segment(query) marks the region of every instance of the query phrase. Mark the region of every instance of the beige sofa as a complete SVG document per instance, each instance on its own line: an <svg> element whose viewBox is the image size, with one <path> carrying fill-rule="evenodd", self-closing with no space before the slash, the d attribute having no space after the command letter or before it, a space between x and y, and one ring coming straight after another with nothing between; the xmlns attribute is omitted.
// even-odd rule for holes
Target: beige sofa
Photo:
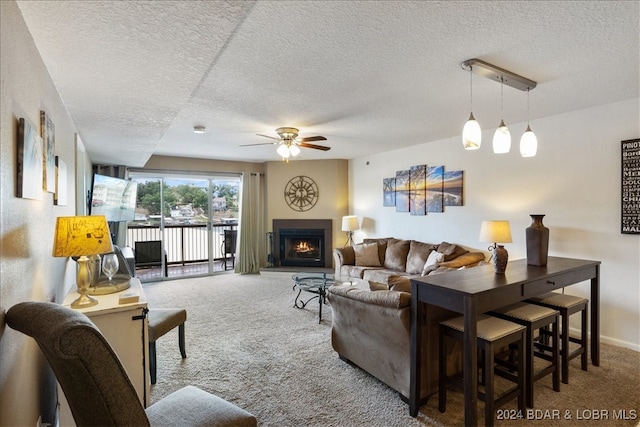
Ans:
<svg viewBox="0 0 640 427"><path fill-rule="evenodd" d="M403 400L408 400L410 391L410 331L411 309L410 279L421 275L423 270L427 274L436 274L464 267L468 268L484 262L484 253L472 252L444 242L438 246L411 241L397 245L398 239L371 239L363 244L383 242L379 245L374 245L379 257L378 265L366 265L362 253L357 257L360 265L356 265L356 252L364 248L343 248L334 250L337 276L362 278L369 281L369 289L362 286L368 282L358 281L359 286L344 284L330 286L328 296L332 311L332 346L342 359L356 365L377 378L398 392ZM438 391L438 322L460 315L425 303L425 316L422 320L422 376L421 381L422 399ZM461 371L461 354L458 344L452 344L448 351L447 371L451 375ZM443 259L436 265L425 265L430 254L439 249L444 252L433 254L432 259Z"/></svg>
<svg viewBox="0 0 640 427"><path fill-rule="evenodd" d="M402 276L417 277L429 274L436 274L459 268L466 268L477 265L485 260L484 252L470 251L461 246L445 242L439 244L427 243L414 240L403 240L392 238L380 238L378 239L365 239L361 244L334 249L333 254L336 277L351 277L364 279L373 282L386 284L390 276Z"/></svg>

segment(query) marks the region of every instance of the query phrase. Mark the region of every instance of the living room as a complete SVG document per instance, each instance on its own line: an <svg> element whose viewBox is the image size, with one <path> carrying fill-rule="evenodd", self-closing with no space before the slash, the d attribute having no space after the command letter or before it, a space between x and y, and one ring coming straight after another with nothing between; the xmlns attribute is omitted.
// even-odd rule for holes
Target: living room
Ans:
<svg viewBox="0 0 640 427"><path fill-rule="evenodd" d="M624 46L614 45L611 49L629 49L633 80L629 81L629 95L608 102L551 115L538 112L532 124L540 144L535 158L521 158L516 143L526 126L526 119L510 124L514 141L510 154L498 155L491 153L492 123L484 124L483 147L479 150L465 152L458 136L446 133L428 140L416 135L414 145L396 147L392 135L381 138L388 150L346 158L325 157L284 163L273 153L273 160L260 163L154 155L141 167L155 170L162 169L249 173L264 173L267 196L265 222L269 228L273 218L333 219L333 246L341 247L346 237L339 226L342 215L358 215L362 227L353 235L356 243L367 237L393 237L431 242L445 240L487 252L487 243L478 241L480 223L489 219L507 219L511 224L513 242L506 244L511 260L526 257L525 229L530 223L530 214L541 213L550 232L550 255L601 261L601 342L640 351L640 242L637 235L620 233L620 147L621 141L640 137L637 46L637 27L620 29L615 22L608 24L613 38L618 32L635 31L635 44ZM69 203L65 206L54 205L52 193L44 193L41 201L16 198L16 160L17 118L26 117L36 124L43 109L55 118L56 154L66 161L70 175L84 182L89 175L92 153L79 151L76 144L78 125L72 119L14 1L1 2L2 103L0 108L2 221L1 242L0 304L4 310L23 300L60 301L75 282L75 262L50 256L56 217L74 215L80 202L73 178L68 181ZM55 389L54 379L34 342L5 326L3 316L0 320L0 425L34 425L39 416L52 421L51 390ZM445 207L444 212L417 216L383 205L383 180L418 164L444 165L447 170L464 170L464 205ZM321 191L316 207L306 212L296 213L280 200L286 181L301 174L315 179ZM460 74L460 89L453 104L445 107L452 115L461 115L459 133L469 111L469 76L458 66L450 72ZM501 86L474 75L474 88L486 85L494 94L488 100L474 94L474 107L491 102L497 115ZM505 90L505 113L516 104L521 111L526 111L526 94ZM571 293L589 298L589 283L571 286ZM583 88L585 99L596 86L607 86L607 76ZM536 111L536 91L542 90L543 84L530 95L531 110ZM548 74L553 74L553 64L544 64ZM252 137L246 143L262 142Z"/></svg>

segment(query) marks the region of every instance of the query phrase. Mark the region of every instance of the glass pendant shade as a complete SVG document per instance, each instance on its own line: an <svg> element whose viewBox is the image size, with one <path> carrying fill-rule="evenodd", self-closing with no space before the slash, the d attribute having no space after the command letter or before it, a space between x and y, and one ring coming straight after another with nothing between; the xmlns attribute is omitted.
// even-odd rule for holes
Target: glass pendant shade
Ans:
<svg viewBox="0 0 640 427"><path fill-rule="evenodd" d="M465 124L463 128L462 136L462 140L463 146L466 150L475 150L480 148L481 144L481 129L479 123L475 119L471 112L469 119Z"/></svg>
<svg viewBox="0 0 640 427"><path fill-rule="evenodd" d="M288 145L282 144L277 148L277 152L282 158L286 159L290 157L290 152L289 147L286 146Z"/></svg>
<svg viewBox="0 0 640 427"><path fill-rule="evenodd" d="M293 145L293 143L289 148L290 153L292 157L295 157L300 154L300 149L297 145Z"/></svg>
<svg viewBox="0 0 640 427"><path fill-rule="evenodd" d="M494 153L499 154L507 153L510 151L511 143L511 137L510 132L502 119L501 122L494 135L493 140L493 149Z"/></svg>
<svg viewBox="0 0 640 427"><path fill-rule="evenodd" d="M537 146L538 144L536 136L528 124L526 131L522 136L520 142L520 152L522 157L534 157L537 152Z"/></svg>

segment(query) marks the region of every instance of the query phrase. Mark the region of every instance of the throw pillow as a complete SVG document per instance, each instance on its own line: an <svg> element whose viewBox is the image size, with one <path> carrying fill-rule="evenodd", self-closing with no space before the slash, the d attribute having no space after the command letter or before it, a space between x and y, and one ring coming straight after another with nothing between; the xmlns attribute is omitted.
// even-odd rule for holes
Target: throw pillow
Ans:
<svg viewBox="0 0 640 427"><path fill-rule="evenodd" d="M438 247L437 251L444 254L444 261L448 261L458 257L459 256L468 252L469 251L460 246L443 241Z"/></svg>
<svg viewBox="0 0 640 427"><path fill-rule="evenodd" d="M355 253L355 266L370 266L372 267L381 266L379 258L378 247L378 243L364 243L353 246Z"/></svg>
<svg viewBox="0 0 640 427"><path fill-rule="evenodd" d="M390 290L394 291L398 291L410 293L411 289L410 278L406 276L392 275L388 279L388 285Z"/></svg>
<svg viewBox="0 0 640 427"><path fill-rule="evenodd" d="M452 260L443 262L439 265L444 266L451 268L458 268L464 266L470 266L478 263L485 260L485 254L481 252L469 252L459 256Z"/></svg>
<svg viewBox="0 0 640 427"><path fill-rule="evenodd" d="M444 254L436 251L432 251L426 261L421 275L424 276L428 275L432 271L437 269L439 265L444 259Z"/></svg>
<svg viewBox="0 0 640 427"><path fill-rule="evenodd" d="M390 239L387 244L385 255L384 267L390 269L405 272L407 257L410 246L410 241L404 240Z"/></svg>
<svg viewBox="0 0 640 427"><path fill-rule="evenodd" d="M406 268L406 272L410 274L420 274L424 267L426 261L430 253L435 249L435 245L429 243L425 243L411 240L410 244L410 248L407 257Z"/></svg>
<svg viewBox="0 0 640 427"><path fill-rule="evenodd" d="M369 287L371 291L388 290L389 290L389 286L386 284L381 283L373 281L369 281Z"/></svg>

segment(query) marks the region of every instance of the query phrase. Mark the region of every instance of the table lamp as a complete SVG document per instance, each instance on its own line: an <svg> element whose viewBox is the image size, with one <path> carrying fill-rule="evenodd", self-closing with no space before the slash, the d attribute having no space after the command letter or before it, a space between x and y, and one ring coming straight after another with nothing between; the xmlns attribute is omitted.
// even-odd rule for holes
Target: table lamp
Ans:
<svg viewBox="0 0 640 427"><path fill-rule="evenodd" d="M86 308L98 304L98 300L86 295L91 282L91 273L89 267L89 256L107 253L114 251L107 222L105 216L75 216L71 217L57 217L53 251L53 257L77 257L78 266L76 279L79 297L71 303L71 308Z"/></svg>
<svg viewBox="0 0 640 427"><path fill-rule="evenodd" d="M342 231L346 232L348 237L346 242L344 246L353 246L354 242L353 241L353 232L360 228L357 216L353 215L347 216L342 216Z"/></svg>
<svg viewBox="0 0 640 427"><path fill-rule="evenodd" d="M487 249L493 252L492 258L496 274L504 274L508 260L508 253L503 245L498 245L498 243L511 243L512 240L509 221L503 220L492 220L488 221L482 221L479 242L490 242L494 244Z"/></svg>

